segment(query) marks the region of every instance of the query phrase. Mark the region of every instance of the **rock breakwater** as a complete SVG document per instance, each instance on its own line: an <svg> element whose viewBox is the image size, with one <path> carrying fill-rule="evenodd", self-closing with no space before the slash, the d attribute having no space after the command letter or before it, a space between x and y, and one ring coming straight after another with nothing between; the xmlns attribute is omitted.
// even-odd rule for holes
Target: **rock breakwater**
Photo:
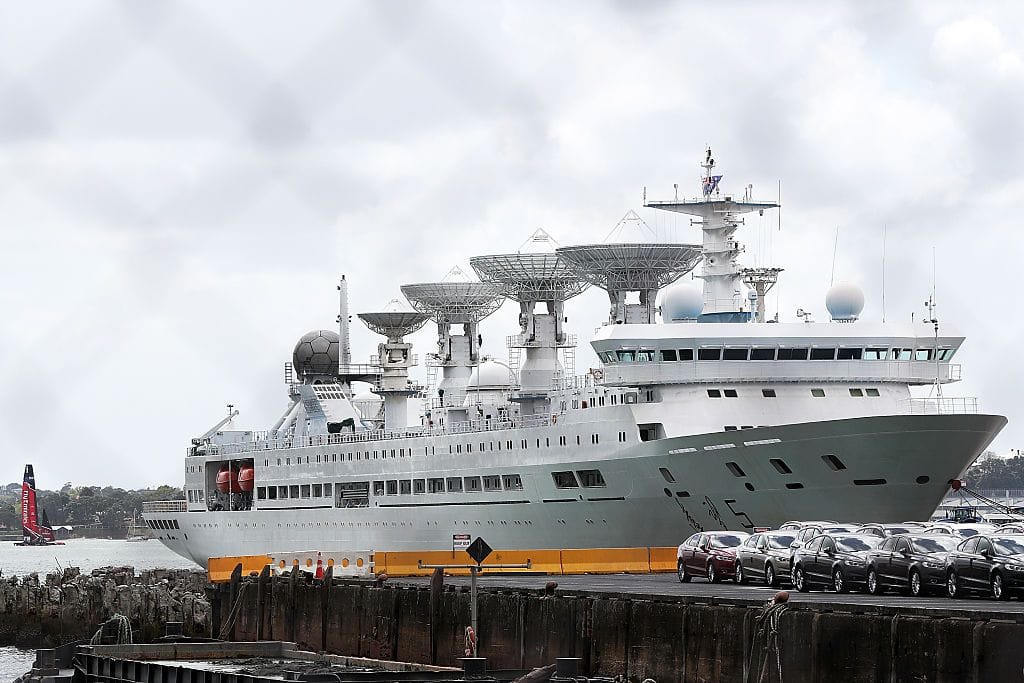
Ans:
<svg viewBox="0 0 1024 683"><path fill-rule="evenodd" d="M14 645L25 648L52 647L65 642L93 637L100 624L117 614L128 617L139 641L162 636L165 622L182 622L185 635L209 636L212 613L206 577L203 572L184 570L148 570L137 574L132 567L107 567L83 575L77 568L69 568L40 577L37 573L0 578L0 645Z"/></svg>

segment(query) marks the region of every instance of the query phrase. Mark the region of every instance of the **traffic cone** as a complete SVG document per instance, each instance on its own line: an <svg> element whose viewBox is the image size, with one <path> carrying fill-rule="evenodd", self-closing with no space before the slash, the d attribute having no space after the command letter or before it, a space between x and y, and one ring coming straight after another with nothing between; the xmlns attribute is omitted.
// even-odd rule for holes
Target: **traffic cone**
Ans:
<svg viewBox="0 0 1024 683"><path fill-rule="evenodd" d="M324 575L323 561L320 552L318 552L315 574L315 579L323 579Z"/></svg>

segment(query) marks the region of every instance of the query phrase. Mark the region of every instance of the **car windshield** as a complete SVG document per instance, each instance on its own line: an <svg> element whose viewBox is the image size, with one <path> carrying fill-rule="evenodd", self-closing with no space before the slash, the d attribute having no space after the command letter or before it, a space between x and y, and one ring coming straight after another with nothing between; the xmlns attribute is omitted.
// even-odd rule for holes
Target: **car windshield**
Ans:
<svg viewBox="0 0 1024 683"><path fill-rule="evenodd" d="M919 553L940 553L949 552L955 549L959 542L956 538L944 538L940 536L930 538L917 538L912 540L912 545L915 551Z"/></svg>
<svg viewBox="0 0 1024 683"><path fill-rule="evenodd" d="M737 547L743 542L743 537L732 535L714 535L716 536L711 536L710 547L715 548L732 548Z"/></svg>
<svg viewBox="0 0 1024 683"><path fill-rule="evenodd" d="M836 525L832 526L828 526L823 529L824 532L829 533L840 532L838 533L847 532L852 532L856 530L856 527L845 525Z"/></svg>
<svg viewBox="0 0 1024 683"><path fill-rule="evenodd" d="M887 533L891 535L895 535L909 533L913 530L907 527L900 527L888 526L884 528Z"/></svg>
<svg viewBox="0 0 1024 683"><path fill-rule="evenodd" d="M778 535L769 537L769 547L777 549L789 549L791 545L795 540L795 535Z"/></svg>
<svg viewBox="0 0 1024 683"><path fill-rule="evenodd" d="M958 528L955 533L964 538L970 537L978 534L978 530L971 528Z"/></svg>
<svg viewBox="0 0 1024 683"><path fill-rule="evenodd" d="M836 542L839 549L846 552L857 552L869 550L877 545L881 539L873 537L853 536L837 537Z"/></svg>
<svg viewBox="0 0 1024 683"><path fill-rule="evenodd" d="M996 550L996 554L1001 555L1013 555L1024 554L1024 543L1021 538L1001 538L997 539L993 539L992 542Z"/></svg>

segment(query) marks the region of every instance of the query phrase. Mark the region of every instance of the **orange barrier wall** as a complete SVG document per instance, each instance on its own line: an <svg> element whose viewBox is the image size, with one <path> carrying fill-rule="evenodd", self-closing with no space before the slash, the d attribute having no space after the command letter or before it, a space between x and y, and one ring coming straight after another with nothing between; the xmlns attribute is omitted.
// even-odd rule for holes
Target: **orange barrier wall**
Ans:
<svg viewBox="0 0 1024 683"><path fill-rule="evenodd" d="M242 575L246 576L251 572L261 572L264 566L271 562L271 558L263 555L253 555L249 556L208 558L208 573L209 581L213 583L229 582L232 572L238 564L242 563Z"/></svg>
<svg viewBox="0 0 1024 683"><path fill-rule="evenodd" d="M650 573L649 553L647 548L614 548L612 549L574 549L561 551L562 561L562 574L634 573Z"/></svg>
<svg viewBox="0 0 1024 683"><path fill-rule="evenodd" d="M550 550L495 550L481 566L490 573L577 574L674 572L676 565L676 548L658 547L654 548L618 548ZM390 576L429 576L433 570L418 565L437 565L470 564L472 559L463 551L397 551L373 553L373 574L386 573ZM210 558L208 566L210 581L214 583L228 581L232 570L240 561L243 565L243 575L261 570L272 558L265 556ZM493 564L525 564L528 560L531 564L531 568L487 569ZM447 575L469 575L469 569L448 569Z"/></svg>

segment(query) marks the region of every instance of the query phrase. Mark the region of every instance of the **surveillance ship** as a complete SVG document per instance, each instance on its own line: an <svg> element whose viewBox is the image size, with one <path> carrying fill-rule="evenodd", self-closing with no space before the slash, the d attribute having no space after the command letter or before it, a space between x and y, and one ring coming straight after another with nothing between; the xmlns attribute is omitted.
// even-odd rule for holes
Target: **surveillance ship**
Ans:
<svg viewBox="0 0 1024 683"><path fill-rule="evenodd" d="M269 431L235 428L236 410L188 446L184 460L184 500L147 505L146 522L167 547L205 567L209 559L310 551L347 552L452 551L454 539L480 535L496 550L641 549L673 547L695 530L771 528L791 519L892 520L927 519L950 487L1007 423L1003 416L978 413L976 399L950 395L944 387L960 379L960 366L952 362L965 339L934 320L884 324L858 320L865 299L856 285L836 284L827 293L828 322L765 320L765 296L782 269L740 267L741 244L735 236L745 214L776 209L778 203L723 193L709 149L697 197L646 202L645 207L690 215L703 231L702 245L639 241L558 247L540 230L520 252L471 257L478 280L457 277L400 287L409 304L357 315L383 341L365 366L351 363L347 282L340 280L340 330L315 330L300 339L286 368L288 408ZM601 365L577 376L572 369L575 337L566 331L565 304L590 285L607 290L610 315L590 343ZM507 338L508 365L482 357L479 324L508 298L519 304L519 332ZM437 325L437 348L426 360L434 381L429 389L410 381L408 370L418 362L406 337L430 321ZM701 264L702 291L677 281Z"/></svg>

